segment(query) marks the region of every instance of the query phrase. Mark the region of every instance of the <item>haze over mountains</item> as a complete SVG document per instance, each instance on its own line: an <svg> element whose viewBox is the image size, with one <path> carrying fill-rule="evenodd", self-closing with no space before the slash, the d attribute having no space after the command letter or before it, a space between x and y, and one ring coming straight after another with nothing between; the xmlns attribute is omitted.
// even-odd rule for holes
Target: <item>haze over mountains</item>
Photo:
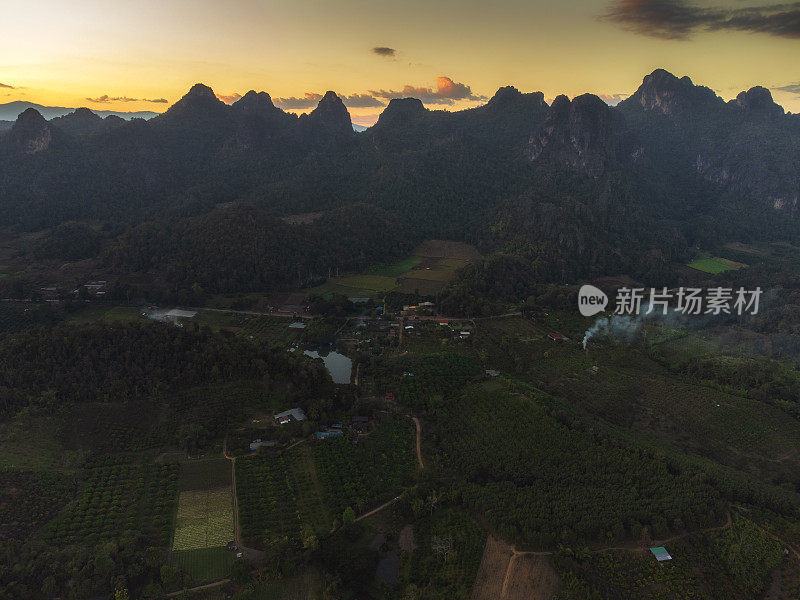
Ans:
<svg viewBox="0 0 800 600"><path fill-rule="evenodd" d="M15 101L7 103L0 103L0 121L14 121L23 112L29 108L37 110L44 118L49 120L58 117L62 117L75 111L76 108L45 106L31 102L23 101ZM160 113L149 111L135 111L129 112L108 110L86 109L101 117L114 116L128 120L134 118L151 119Z"/></svg>
<svg viewBox="0 0 800 600"><path fill-rule="evenodd" d="M298 213L336 211L358 214L361 206L376 212L369 227L390 228L405 245L433 236L471 241L483 250L513 256L541 279L567 281L590 274L627 273L640 277L658 277L697 248L728 241L790 239L800 232L800 117L785 113L764 87L753 87L727 103L709 89L659 69L646 77L634 95L611 108L595 95L559 96L548 106L541 92L523 94L511 86L502 88L482 107L456 112L429 110L416 98L392 99L373 128L355 135L348 111L337 94L328 91L313 111L298 117L275 107L268 93L252 91L228 107L208 87L198 83L166 112L148 121L101 118L84 109L48 122L34 109L26 110L0 140L1 223L34 230L73 220L101 221L118 238L114 262L121 271L139 270L170 254L192 254L186 249L202 245L202 232L220 222L231 228L222 234L246 246L240 227L254 214L261 224L247 235L268 236L273 227L285 238L309 233L301 226L279 224L279 217ZM165 235L146 257L141 239L177 227L185 238L183 250ZM306 264L308 279L337 264L334 258ZM360 261L372 259L367 246ZM335 218L338 227L346 228L346 220ZM210 272L200 278L214 281Z"/></svg>

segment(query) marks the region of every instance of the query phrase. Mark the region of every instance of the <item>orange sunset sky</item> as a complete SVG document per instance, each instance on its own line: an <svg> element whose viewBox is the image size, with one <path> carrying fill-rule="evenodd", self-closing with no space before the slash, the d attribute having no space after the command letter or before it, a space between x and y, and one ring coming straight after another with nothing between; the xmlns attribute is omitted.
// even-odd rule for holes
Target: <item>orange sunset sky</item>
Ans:
<svg viewBox="0 0 800 600"><path fill-rule="evenodd" d="M659 66L710 87L727 100L752 85L763 84L788 111L800 111L800 3L777 3L734 0L694 3L677 0L578 0L570 2L507 0L486 1L354 0L289 2L261 0L130 0L37 0L30 2L0 0L3 33L0 37L0 103L24 100L46 105L102 109L164 111L196 82L206 83L228 102L251 89L268 91L280 107L305 112L315 105L316 96L331 88L345 98L355 123L371 124L391 97L407 95L421 97L429 108L457 109L481 104L501 86L511 84L523 91L543 91L546 98L594 91L612 101L633 92L646 74Z"/></svg>

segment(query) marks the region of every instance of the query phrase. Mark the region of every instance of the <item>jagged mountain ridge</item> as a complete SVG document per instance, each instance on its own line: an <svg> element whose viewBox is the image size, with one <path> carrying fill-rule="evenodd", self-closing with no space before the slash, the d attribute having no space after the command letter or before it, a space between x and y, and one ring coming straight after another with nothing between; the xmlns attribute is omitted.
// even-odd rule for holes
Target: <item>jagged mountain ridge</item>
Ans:
<svg viewBox="0 0 800 600"><path fill-rule="evenodd" d="M535 188L540 177L587 178L587 186L605 189L609 176L633 193L636 208L674 220L746 209L771 223L774 213L797 221L800 118L785 114L765 88L753 87L726 104L711 90L660 69L646 76L634 95L612 108L590 93L570 99L560 95L549 107L541 92L523 94L511 86L502 88L482 107L454 112L430 110L414 98L392 100L373 127L356 136L346 107L335 93L328 91L313 111L298 118L274 106L268 93L251 91L229 107L208 87L199 83L163 114L149 121L102 123L82 110L47 124L45 130L22 126L0 138L0 148L13 185L0 193L0 202L9 207L7 222L35 228L65 217L140 221L144 215L208 211L218 202L246 199L279 214L328 209L358 200L409 216L424 209L429 232L463 236L493 216L502 203ZM47 186L64 178L75 180L74 191ZM48 131L64 138L58 145L45 140ZM38 176L35 195L29 182ZM37 155L35 170L27 157Z"/></svg>

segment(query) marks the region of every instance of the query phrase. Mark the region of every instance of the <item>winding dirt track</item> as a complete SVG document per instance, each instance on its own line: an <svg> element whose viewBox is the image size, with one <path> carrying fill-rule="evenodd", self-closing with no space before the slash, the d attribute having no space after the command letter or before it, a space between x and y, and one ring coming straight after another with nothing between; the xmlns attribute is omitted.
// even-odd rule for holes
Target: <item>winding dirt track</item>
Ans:
<svg viewBox="0 0 800 600"><path fill-rule="evenodd" d="M227 434L223 441L223 454L225 458L231 461L232 478L231 476L233 500L234 524L234 538L237 548L243 552L245 557L253 561L257 561L265 556L264 552L244 546L242 542L241 530L236 481L236 457L228 455L227 450Z"/></svg>
<svg viewBox="0 0 800 600"><path fill-rule="evenodd" d="M424 465L422 457L421 446L421 436L422 434L421 423L418 418L412 416L416 429L416 451L418 460L419 468L424 470ZM403 496L397 496L382 505L367 512L354 519L357 522L381 511L399 500Z"/></svg>
<svg viewBox="0 0 800 600"><path fill-rule="evenodd" d="M553 555L555 551L518 551L515 546L511 546L512 553L507 566L500 596L501 600L506 597L507 590L510 576L513 571L513 566L517 557L526 555L531 556L546 556ZM720 531L729 528L732 524L732 520L730 511L728 511L725 525L713 527L687 532L662 540L650 542L654 545L663 545L690 535L715 531ZM604 547L591 551L594 553L613 551L645 552L649 550L649 546L634 545L629 546Z"/></svg>
<svg viewBox="0 0 800 600"><path fill-rule="evenodd" d="M416 449L418 461L420 469L424 469L424 465L422 457L421 446L421 423L417 417L412 417L416 427Z"/></svg>

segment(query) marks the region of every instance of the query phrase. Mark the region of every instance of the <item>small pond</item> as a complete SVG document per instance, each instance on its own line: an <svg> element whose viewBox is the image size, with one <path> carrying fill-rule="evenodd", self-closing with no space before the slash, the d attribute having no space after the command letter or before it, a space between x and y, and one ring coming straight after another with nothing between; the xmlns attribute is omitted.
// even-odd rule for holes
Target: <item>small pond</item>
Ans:
<svg viewBox="0 0 800 600"><path fill-rule="evenodd" d="M352 360L346 356L334 350L307 350L303 353L312 358L321 358L331 376L335 384L348 384L351 382L352 368Z"/></svg>

